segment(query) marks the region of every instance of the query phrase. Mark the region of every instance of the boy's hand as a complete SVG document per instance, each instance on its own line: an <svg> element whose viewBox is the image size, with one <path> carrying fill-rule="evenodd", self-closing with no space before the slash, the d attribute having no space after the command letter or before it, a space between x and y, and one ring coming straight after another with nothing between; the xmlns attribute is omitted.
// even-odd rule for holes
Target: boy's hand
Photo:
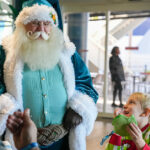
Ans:
<svg viewBox="0 0 150 150"><path fill-rule="evenodd" d="M31 119L30 118L30 114L29 109L27 109L23 112L16 111L13 115L9 115L7 122L7 126L10 131L12 132L16 148L19 149L20 149L33 142L37 142L37 129L35 125Z"/></svg>
<svg viewBox="0 0 150 150"><path fill-rule="evenodd" d="M143 141L142 133L138 126L133 123L130 123L128 127L127 125L127 130L131 137L133 141L138 149L138 150L142 150L145 145L146 144L144 140Z"/></svg>
<svg viewBox="0 0 150 150"><path fill-rule="evenodd" d="M114 118L120 114L122 114L122 109L120 108L116 108L114 111Z"/></svg>

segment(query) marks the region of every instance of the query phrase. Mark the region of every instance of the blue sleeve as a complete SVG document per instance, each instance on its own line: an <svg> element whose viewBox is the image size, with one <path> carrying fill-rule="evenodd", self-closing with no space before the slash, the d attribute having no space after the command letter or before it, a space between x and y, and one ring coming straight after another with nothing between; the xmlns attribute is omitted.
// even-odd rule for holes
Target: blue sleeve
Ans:
<svg viewBox="0 0 150 150"><path fill-rule="evenodd" d="M4 82L3 69L5 58L5 54L4 49L3 51L1 44L0 46L0 95L6 91Z"/></svg>
<svg viewBox="0 0 150 150"><path fill-rule="evenodd" d="M78 90L82 92L82 93L86 93L88 95L93 98L94 102L96 103L98 98L98 94L93 87L91 76L85 64L77 52L75 52L75 53L72 57L72 61L74 66L75 74L75 78L76 90Z"/></svg>

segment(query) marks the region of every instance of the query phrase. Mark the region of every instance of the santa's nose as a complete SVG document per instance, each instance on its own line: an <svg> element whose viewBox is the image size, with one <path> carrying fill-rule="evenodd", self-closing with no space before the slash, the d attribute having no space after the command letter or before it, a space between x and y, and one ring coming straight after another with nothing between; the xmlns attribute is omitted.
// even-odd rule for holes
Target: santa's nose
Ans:
<svg viewBox="0 0 150 150"><path fill-rule="evenodd" d="M41 22L38 27L38 31L44 31L44 27L43 22Z"/></svg>

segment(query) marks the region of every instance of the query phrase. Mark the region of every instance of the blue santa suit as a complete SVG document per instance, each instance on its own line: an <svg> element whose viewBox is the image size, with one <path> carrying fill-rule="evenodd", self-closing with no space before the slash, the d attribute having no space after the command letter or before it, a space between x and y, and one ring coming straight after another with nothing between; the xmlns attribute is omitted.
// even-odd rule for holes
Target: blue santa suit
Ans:
<svg viewBox="0 0 150 150"><path fill-rule="evenodd" d="M94 122L96 118L97 114L96 105L95 107L94 101L96 102L97 98L97 94L92 85L92 83L90 75L85 65L77 53L74 53L74 51L67 50L67 47L66 50L62 52L62 55L60 60L59 63L62 73L64 77L64 84L66 88L68 100L67 98L67 107L70 107L75 111L82 116L83 120L83 122L78 126L74 129L71 130L69 134L70 134L69 138L73 140L69 140L70 144L78 149L78 145L77 143L82 141L81 139L85 139L85 136L89 135L91 132L93 128ZM1 66L4 66L4 71L5 72L1 71L1 90L0 90L2 94L1 93L0 100L0 106L2 106L0 112L6 112L6 114L0 116L0 134L4 134L3 133L6 128L6 121L8 116L7 113L12 113L18 109L22 109L23 111L22 89L22 73L24 65L20 60L14 61L10 54L9 48L8 50L4 45L3 49L7 49L7 55L4 65L1 64ZM0 60L4 60L4 56L5 54L1 47L1 53ZM85 147L85 141L83 140L83 141L82 147L84 145ZM3 79L5 79L5 86L4 84L3 85L4 81ZM7 139L11 136L8 134ZM5 40L6 44L7 43L9 42ZM6 91L5 93L5 88L6 86ZM81 134L82 136L79 135Z"/></svg>
<svg viewBox="0 0 150 150"><path fill-rule="evenodd" d="M61 71L63 78L63 82L67 95L67 108L72 108L76 112L81 115L83 119L82 123L75 128L70 130L69 135L69 140L70 150L86 150L86 136L90 134L93 128L94 123L97 115L97 110L94 102L96 102L98 98L97 92L93 88L90 74L87 68L82 60L75 50L74 46L71 42L67 41L66 46L62 52L58 65ZM0 136L6 128L6 121L9 113L13 113L15 111L19 109L23 110L23 84L24 73L23 75L25 65L20 58L13 59L16 58L12 54L13 48L11 44L11 37L4 39L1 45L3 45L0 49L0 66L1 68L0 73L0 77L1 81L0 88L1 95L0 96L0 112L5 114L0 116ZM7 139L11 142L9 130L6 135L6 139ZM5 57L6 54L6 59Z"/></svg>

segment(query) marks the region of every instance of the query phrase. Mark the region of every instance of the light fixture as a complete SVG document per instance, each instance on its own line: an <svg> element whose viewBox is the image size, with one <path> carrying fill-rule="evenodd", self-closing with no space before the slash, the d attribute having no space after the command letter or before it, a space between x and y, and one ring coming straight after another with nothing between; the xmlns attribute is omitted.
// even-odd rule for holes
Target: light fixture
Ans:
<svg viewBox="0 0 150 150"><path fill-rule="evenodd" d="M3 0L1 1L9 5L10 4L7 0Z"/></svg>

